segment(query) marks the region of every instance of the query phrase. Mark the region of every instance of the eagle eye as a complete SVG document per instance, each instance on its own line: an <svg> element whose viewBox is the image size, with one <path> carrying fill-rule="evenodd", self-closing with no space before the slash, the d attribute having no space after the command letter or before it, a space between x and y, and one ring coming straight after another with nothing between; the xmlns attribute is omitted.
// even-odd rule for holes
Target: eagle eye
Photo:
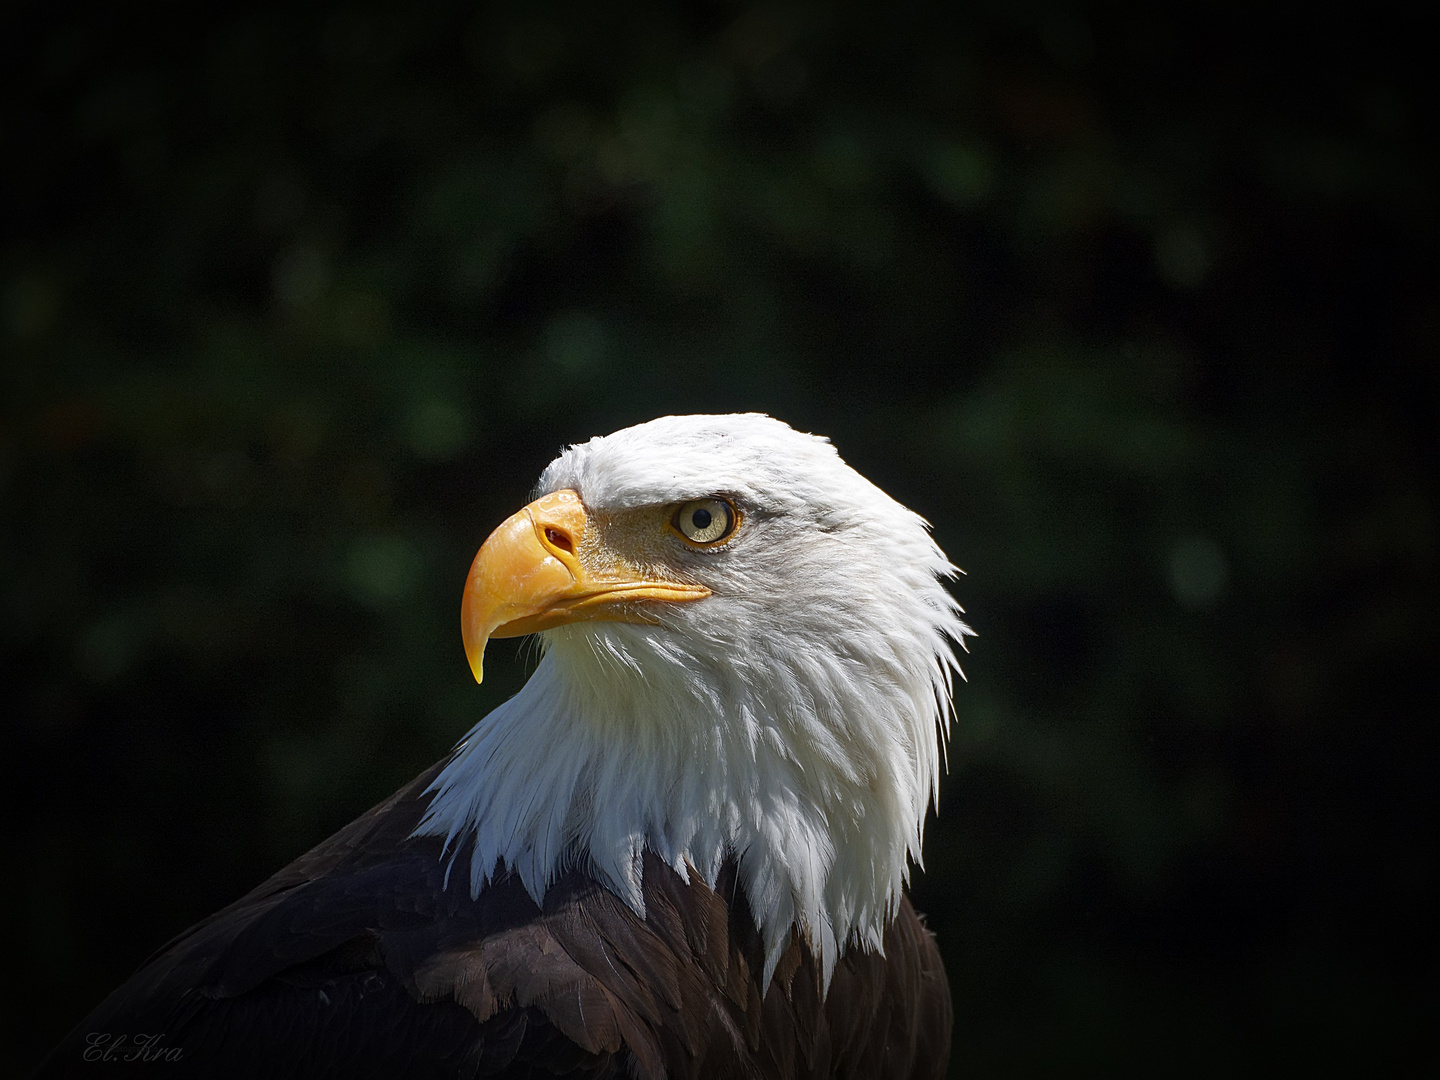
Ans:
<svg viewBox="0 0 1440 1080"><path fill-rule="evenodd" d="M686 540L699 545L713 545L729 537L734 531L738 522L738 513L728 501L715 498L688 501L679 507L673 521L673 526Z"/></svg>

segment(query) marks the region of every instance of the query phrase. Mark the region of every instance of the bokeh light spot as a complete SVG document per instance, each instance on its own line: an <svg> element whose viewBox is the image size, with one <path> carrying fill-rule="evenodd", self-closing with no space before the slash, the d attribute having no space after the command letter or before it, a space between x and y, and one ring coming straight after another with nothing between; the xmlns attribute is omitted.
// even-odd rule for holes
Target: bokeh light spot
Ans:
<svg viewBox="0 0 1440 1080"><path fill-rule="evenodd" d="M1168 560L1168 581L1173 595L1181 605L1191 610L1202 611L1214 608L1229 580L1229 564L1224 552L1216 542L1205 536L1192 536L1180 540L1171 549Z"/></svg>

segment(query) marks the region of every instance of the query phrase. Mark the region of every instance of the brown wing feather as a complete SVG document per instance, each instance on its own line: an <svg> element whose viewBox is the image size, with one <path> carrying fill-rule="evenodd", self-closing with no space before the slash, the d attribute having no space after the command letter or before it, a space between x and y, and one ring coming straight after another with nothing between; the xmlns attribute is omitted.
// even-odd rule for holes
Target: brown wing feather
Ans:
<svg viewBox="0 0 1440 1080"><path fill-rule="evenodd" d="M644 861L645 920L580 870L559 879L538 908L515 877L502 873L472 901L467 856L457 858L450 888L439 840L411 837L441 763L240 899L169 942L76 1028L42 1068L40 1076L92 1076L95 1065L84 1057L87 1033L161 1034L161 1046L181 1051L165 1068L170 1076L435 1077L471 1076L888 1078L939 1077L945 1071L951 1023L949 990L935 943L905 899L886 932L884 957L852 949L838 963L828 995L821 997L818 968L806 945L793 939L762 999L763 947L731 865L712 890L692 874L689 883L651 854ZM136 1059L130 1067L154 1069L156 1062ZM111 1057L106 1074L126 1067Z"/></svg>

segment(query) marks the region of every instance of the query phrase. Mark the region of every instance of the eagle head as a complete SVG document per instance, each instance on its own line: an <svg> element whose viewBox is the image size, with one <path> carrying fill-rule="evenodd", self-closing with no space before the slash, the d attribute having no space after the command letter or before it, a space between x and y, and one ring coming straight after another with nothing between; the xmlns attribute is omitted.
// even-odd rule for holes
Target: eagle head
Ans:
<svg viewBox="0 0 1440 1080"><path fill-rule="evenodd" d="M953 646L970 633L942 580L957 573L920 519L844 463L830 442L760 414L668 416L568 448L542 473L535 500L496 529L474 559L462 600L462 635L477 681L489 638L540 633L544 657L524 689L473 727L433 786L434 797L418 833L444 835L449 850L472 838L471 888L476 894L501 867L518 874L538 904L558 874L582 864L643 916L642 854L648 848L686 878L696 873L711 886L730 858L767 947L766 983L793 930L807 940L827 980L840 950L852 943L875 950L914 860L919 862L924 815L937 789L956 661Z"/></svg>

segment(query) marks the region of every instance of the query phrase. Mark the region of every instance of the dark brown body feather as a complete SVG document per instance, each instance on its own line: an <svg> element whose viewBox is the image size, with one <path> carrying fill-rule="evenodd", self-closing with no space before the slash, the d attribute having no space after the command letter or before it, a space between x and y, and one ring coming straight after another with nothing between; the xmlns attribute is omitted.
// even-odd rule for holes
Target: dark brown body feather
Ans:
<svg viewBox="0 0 1440 1080"><path fill-rule="evenodd" d="M806 945L793 939L762 999L762 942L731 866L712 890L693 875L690 884L647 852L644 872L645 920L585 873L573 870L554 884L538 908L515 877L504 874L471 900L467 855L456 860L449 888L438 838L410 838L427 802L424 792L440 764L237 901L167 944L77 1027L40 1070L44 1077L146 1070L144 1075L215 1077L409 1077L542 1076L674 1078L938 1077L946 1070L951 1024L950 994L934 942L906 899L885 934L884 957L852 948L838 962L829 993L821 1000L817 967ZM102 1066L92 1033L127 1038ZM135 1040L157 1035L146 1061Z"/></svg>

